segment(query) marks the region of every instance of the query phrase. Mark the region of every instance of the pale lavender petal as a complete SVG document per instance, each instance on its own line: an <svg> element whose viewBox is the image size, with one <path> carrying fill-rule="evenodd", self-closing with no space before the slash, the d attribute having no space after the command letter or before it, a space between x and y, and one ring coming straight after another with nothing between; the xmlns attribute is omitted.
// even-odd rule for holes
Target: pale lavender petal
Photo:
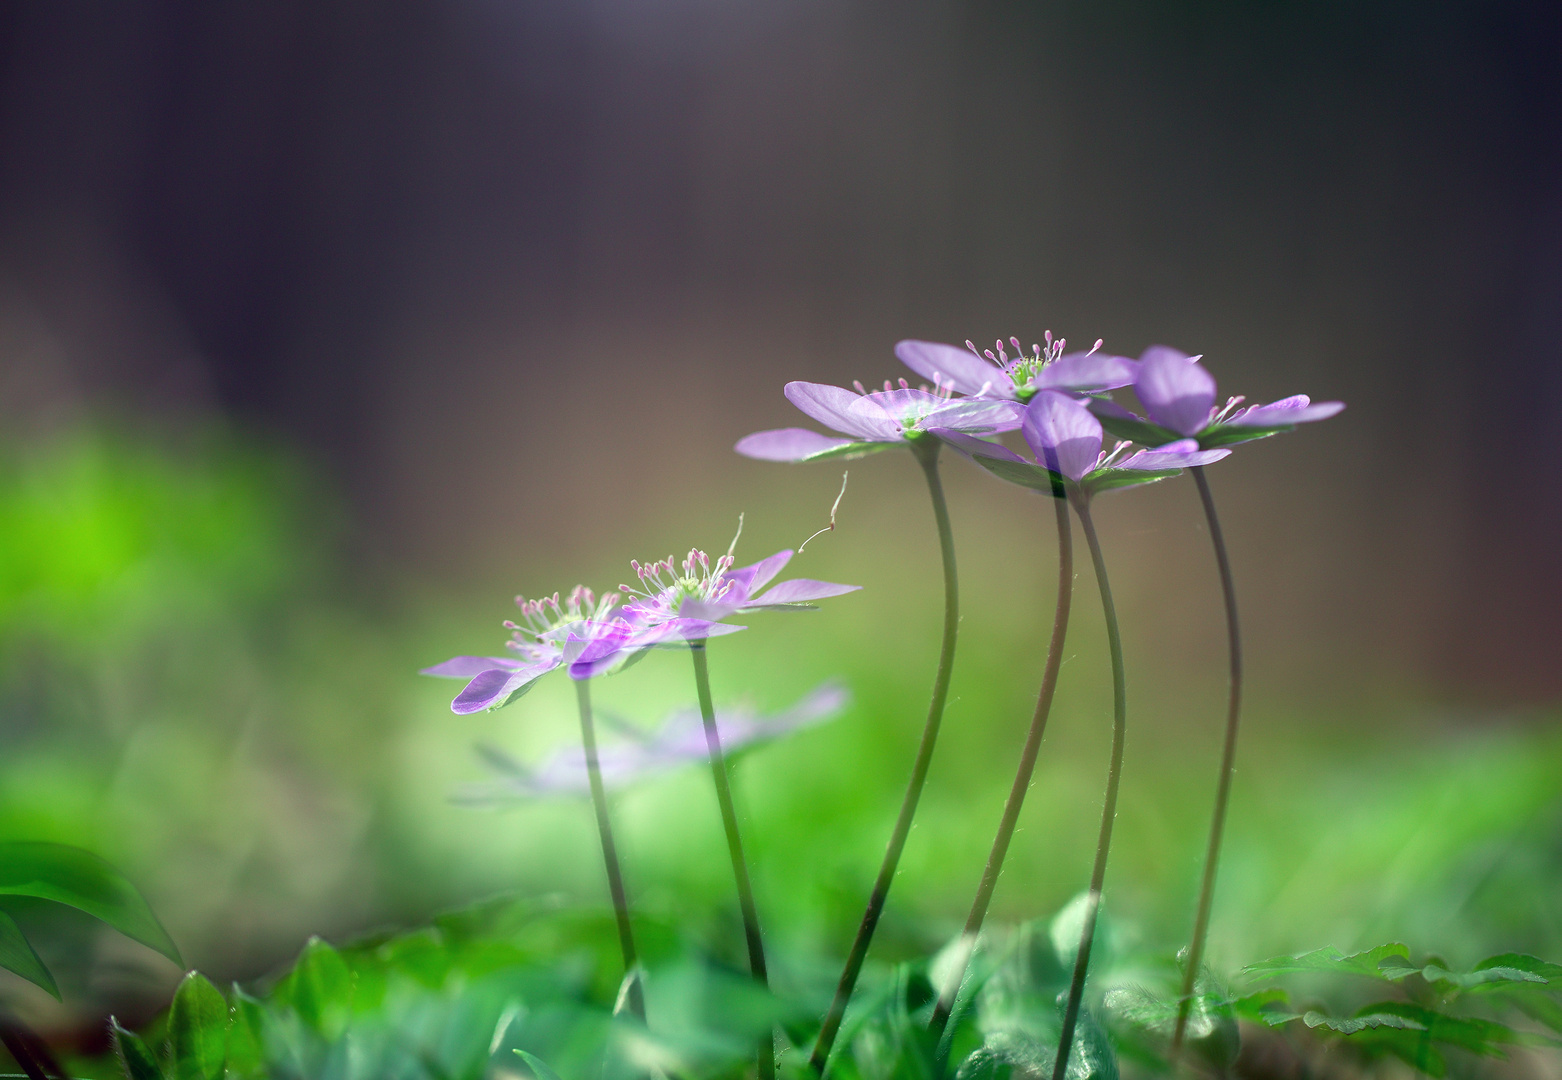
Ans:
<svg viewBox="0 0 1562 1080"><path fill-rule="evenodd" d="M696 598L688 598L680 606L678 617L713 622L719 622L735 613L744 606L748 596L747 592L739 588L735 588L719 601L707 601Z"/></svg>
<svg viewBox="0 0 1562 1080"><path fill-rule="evenodd" d="M965 433L944 428L930 428L929 432L962 453L974 457L985 457L1034 465L1004 445L986 441Z"/></svg>
<svg viewBox="0 0 1562 1080"><path fill-rule="evenodd" d="M628 621L621 619L609 624L587 623L569 636L564 647L564 662L571 664L571 675L581 665L601 667L601 661L612 658L624 648L636 631L636 627Z"/></svg>
<svg viewBox="0 0 1562 1080"><path fill-rule="evenodd" d="M1124 357L1097 352L1069 354L1046 366L1032 382L1037 389L1051 389L1074 392L1093 392L1127 386L1134 383L1139 373L1139 363Z"/></svg>
<svg viewBox="0 0 1562 1080"><path fill-rule="evenodd" d="M855 440L827 436L807 429L795 428L783 428L753 433L738 441L734 448L739 453L753 459L782 462L799 462L821 453L849 445Z"/></svg>
<svg viewBox="0 0 1562 1080"><path fill-rule="evenodd" d="M751 595L764 587L787 565L793 554L792 549L785 549L749 566L732 570L723 576L745 590L747 595Z"/></svg>
<svg viewBox="0 0 1562 1080"><path fill-rule="evenodd" d="M938 428L980 433L994 433L1014 430L1021 425L1025 407L1014 401L992 401L977 399L951 400L940 405L922 417L917 426L923 430Z"/></svg>
<svg viewBox="0 0 1562 1080"><path fill-rule="evenodd" d="M894 354L915 372L961 394L1008 398L1014 397L1014 387L1011 379L1001 368L966 349L940 343L908 339L897 343Z"/></svg>
<svg viewBox="0 0 1562 1080"><path fill-rule="evenodd" d="M810 602L859 590L861 586L824 582L811 579L792 579L780 583L744 606L745 610L762 606Z"/></svg>
<svg viewBox="0 0 1562 1080"><path fill-rule="evenodd" d="M1184 435L1194 435L1208 425L1216 394L1216 381L1195 358L1165 346L1154 346L1144 352L1134 389L1151 419L1157 424Z"/></svg>
<svg viewBox="0 0 1562 1080"><path fill-rule="evenodd" d="M450 678L461 678L470 679L484 671L495 670L515 671L526 665L513 659L469 656L458 656L442 663L419 671L419 674Z"/></svg>
<svg viewBox="0 0 1562 1080"><path fill-rule="evenodd" d="M747 629L747 627L728 623L689 618L675 618L637 633L632 640L629 647L634 649L684 644L691 641L730 634Z"/></svg>
<svg viewBox="0 0 1562 1080"><path fill-rule="evenodd" d="M1262 428L1284 426L1327 419L1344 410L1346 404L1337 401L1323 402L1312 404L1307 395L1298 395L1269 404L1251 407L1240 412L1225 422L1229 426Z"/></svg>
<svg viewBox="0 0 1562 1080"><path fill-rule="evenodd" d="M1141 450L1117 464L1113 468L1142 471L1162 471L1210 464L1231 454L1230 449L1199 450L1197 441L1192 439L1178 441L1153 450Z"/></svg>
<svg viewBox="0 0 1562 1080"><path fill-rule="evenodd" d="M852 405L860 399L860 395L842 388L825 384L795 381L786 384L784 391L787 398L804 413L837 431L862 439L885 441L881 423L870 423L852 412Z"/></svg>
<svg viewBox="0 0 1562 1080"><path fill-rule="evenodd" d="M519 670L491 670L482 672L473 678L452 703L451 711L459 715L465 715L491 708L508 700L555 666L555 662L547 664L530 666Z"/></svg>
<svg viewBox="0 0 1562 1080"><path fill-rule="evenodd" d="M1036 462L1077 482L1093 468L1099 456L1102 440L1102 429L1099 422L1084 405L1061 393L1054 391L1041 391L1029 402L1021 430L1023 436L1036 456Z"/></svg>
<svg viewBox="0 0 1562 1080"><path fill-rule="evenodd" d="M875 419L882 415L894 419L898 425L926 414L948 399L920 388L908 388L881 390L857 398L852 407L854 414Z"/></svg>

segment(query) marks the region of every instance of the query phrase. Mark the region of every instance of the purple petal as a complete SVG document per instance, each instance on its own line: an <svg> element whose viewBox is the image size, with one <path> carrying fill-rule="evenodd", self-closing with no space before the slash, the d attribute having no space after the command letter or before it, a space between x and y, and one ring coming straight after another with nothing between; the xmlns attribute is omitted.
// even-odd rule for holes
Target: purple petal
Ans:
<svg viewBox="0 0 1562 1080"><path fill-rule="evenodd" d="M851 407L851 412L858 422L872 427L878 433L873 437L879 441L904 441L906 425L930 411L941 399L925 391L909 389L878 391L856 398Z"/></svg>
<svg viewBox="0 0 1562 1080"><path fill-rule="evenodd" d="M826 384L795 381L787 383L784 389L787 399L806 414L833 429L858 438L879 441L885 440L881 424L869 422L852 412L852 406L861 396L849 390Z"/></svg>
<svg viewBox="0 0 1562 1080"><path fill-rule="evenodd" d="M1054 391L1041 391L1029 402L1021 430L1024 438L1036 456L1036 462L1077 482L1093 468L1099 456L1102 442L1102 429L1099 422L1084 405L1061 393Z"/></svg>
<svg viewBox="0 0 1562 1080"><path fill-rule="evenodd" d="M1263 428L1284 426L1327 419L1341 412L1345 407L1343 402L1334 401L1312 404L1307 395L1298 395L1266 405L1253 406L1224 422L1230 426Z"/></svg>
<svg viewBox="0 0 1562 1080"><path fill-rule="evenodd" d="M612 658L623 649L637 629L628 620L621 619L609 624L589 623L585 625L584 632L578 631L569 635L564 647L564 662L571 664L572 672L577 665L594 665L605 659Z"/></svg>
<svg viewBox="0 0 1562 1080"><path fill-rule="evenodd" d="M1142 450L1112 467L1120 469L1143 471L1162 471L1210 464L1231 454L1230 449L1199 450L1197 440L1187 438L1153 450Z"/></svg>
<svg viewBox="0 0 1562 1080"><path fill-rule="evenodd" d="M923 430L938 428L968 432L991 433L1014 430L1021 425L1025 407L1014 401L991 401L979 399L951 400L937 407L922 417L917 426Z"/></svg>
<svg viewBox="0 0 1562 1080"><path fill-rule="evenodd" d="M512 659L469 656L458 656L437 665L420 670L419 674L450 678L462 678L469 679L485 671L496 670L516 670L526 665Z"/></svg>
<svg viewBox="0 0 1562 1080"><path fill-rule="evenodd" d="M792 549L784 549L750 566L729 571L724 577L737 583L748 595L752 595L767 584L786 566L793 554Z"/></svg>
<svg viewBox="0 0 1562 1080"><path fill-rule="evenodd" d="M1002 369L967 350L946 344L909 339L896 343L895 354L901 361L918 374L962 394L1012 398L1015 392L1012 380Z"/></svg>
<svg viewBox="0 0 1562 1080"><path fill-rule="evenodd" d="M849 445L855 440L827 436L807 429L795 428L783 428L753 433L738 441L734 448L740 454L759 460L786 462L800 462L818 454Z"/></svg>
<svg viewBox="0 0 1562 1080"><path fill-rule="evenodd" d="M1075 392L1093 392L1131 385L1139 375L1139 363L1124 357L1096 352L1069 354L1046 366L1032 383L1038 389L1051 389Z"/></svg>
<svg viewBox="0 0 1562 1080"><path fill-rule="evenodd" d="M1104 416L1110 418L1143 422L1143 418L1108 398L1092 397L1085 403L1092 413L1099 417Z"/></svg>
<svg viewBox="0 0 1562 1080"><path fill-rule="evenodd" d="M735 633L747 629L747 627L728 623L692 618L675 618L636 634L628 647L635 649L659 646L678 645L693 641Z"/></svg>
<svg viewBox="0 0 1562 1080"><path fill-rule="evenodd" d="M1208 425L1216 393L1216 381L1196 359L1167 346L1151 346L1142 357L1139 375L1134 387L1151 420L1182 435L1194 435Z"/></svg>
<svg viewBox="0 0 1562 1080"><path fill-rule="evenodd" d="M965 433L943 428L932 428L928 431L961 453L974 457L984 457L1017 462L1025 464L1033 464L1001 444L986 441Z"/></svg>
<svg viewBox="0 0 1562 1080"><path fill-rule="evenodd" d="M746 610L754 607L809 602L859 590L861 586L824 582L811 579L792 579L781 583L744 605Z"/></svg>
<svg viewBox="0 0 1562 1080"><path fill-rule="evenodd" d="M518 670L491 670L482 672L473 678L452 703L451 711L459 715L466 715L494 707L505 702L557 665L556 661L546 664L529 666Z"/></svg>

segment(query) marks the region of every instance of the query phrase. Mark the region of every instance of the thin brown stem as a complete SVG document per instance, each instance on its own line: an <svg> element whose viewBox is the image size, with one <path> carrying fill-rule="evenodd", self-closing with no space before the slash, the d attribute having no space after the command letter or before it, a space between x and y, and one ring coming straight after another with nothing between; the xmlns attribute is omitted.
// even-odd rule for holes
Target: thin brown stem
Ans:
<svg viewBox="0 0 1562 1080"><path fill-rule="evenodd" d="M940 541L945 597L942 643L928 712L905 796L866 908L831 1005L823 1021L809 1062L814 1071L822 1076L891 887L931 763L946 702L958 631L958 582L951 524L937 465L940 444L935 440L911 443L913 453L925 473Z"/></svg>
<svg viewBox="0 0 1562 1080"><path fill-rule="evenodd" d="M735 878L752 976L760 985L768 988L768 974L757 908L743 848L725 760L716 721L709 681L706 645L702 639L691 643L697 690L710 762L730 858ZM760 1039L757 1054L758 1080L773 1080L775 1075L774 1032L767 1031Z"/></svg>
<svg viewBox="0 0 1562 1080"><path fill-rule="evenodd" d="M1013 782L987 862L962 935L959 963L941 992L930 1026L936 1038L942 1034L952 1012L966 968L984 921L1031 782L1047 723L1059 673L1070 612L1073 580L1073 556L1070 518L1066 498L1053 498L1057 522L1059 571L1053 628L1036 705Z"/></svg>
<svg viewBox="0 0 1562 1080"><path fill-rule="evenodd" d="M1114 707L1113 735L1108 778L1096 853L1087 900L1084 924L1077 953L1052 1076L1052 1080L1064 1080L1082 1000L1100 905L1116 810L1126 731L1126 681L1119 628L1103 555L1095 527L1089 511L1088 494L1076 497L1075 505L1092 558L1105 619L1112 668Z"/></svg>
<svg viewBox="0 0 1562 1080"><path fill-rule="evenodd" d="M592 798L627 979L627 1004L631 1013L642 1022L647 1019L626 892L609 816L605 791L600 771L589 690L589 680L575 680L583 748Z"/></svg>
<svg viewBox="0 0 1562 1080"><path fill-rule="evenodd" d="M1243 667L1237 607L1229 558L1210 489L1202 465L1191 468L1206 516L1224 597L1229 645L1229 694L1222 758L1193 935L1188 950L1171 1050L1173 1057L1178 1054L1185 1038L1197 977L1202 961L1211 915L1218 865L1234 772L1243 682Z"/></svg>

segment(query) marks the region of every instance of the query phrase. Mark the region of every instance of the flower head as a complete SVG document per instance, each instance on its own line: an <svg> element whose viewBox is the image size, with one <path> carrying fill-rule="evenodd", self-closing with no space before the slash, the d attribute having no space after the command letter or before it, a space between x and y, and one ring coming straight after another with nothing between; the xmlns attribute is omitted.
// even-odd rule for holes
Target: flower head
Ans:
<svg viewBox="0 0 1562 1080"><path fill-rule="evenodd" d="M1178 441L1154 450L1130 452L1128 442L1120 442L1110 450L1103 450L1103 426L1086 405L1057 391L1040 391L1026 407L1021 433L1033 456L1029 459L1000 445L955 432L936 432L940 437L1002 479L1061 497L1087 498L1101 491L1156 481L1176 474L1182 468L1211 463L1228 455L1230 450L1201 450L1193 439Z"/></svg>
<svg viewBox="0 0 1562 1080"><path fill-rule="evenodd" d="M460 656L421 671L425 675L468 679L468 683L452 702L451 710L459 715L500 708L523 696L542 675L564 665L573 679L587 678L610 669L622 643L630 637L634 628L626 617L619 593L608 593L599 598L588 588L578 585L562 603L559 594L531 600L518 596L515 601L520 611L520 623L507 620L503 625L512 632L506 646L512 657Z"/></svg>
<svg viewBox="0 0 1562 1080"><path fill-rule="evenodd" d="M1084 395L1133 384L1139 364L1127 358L1100 352L1102 341L1098 339L1089 351L1065 353L1066 340L1045 332L1043 344L1034 344L1027 353L1016 336L983 352L968 340L963 350L952 345L916 340L903 340L895 346L896 357L919 374L973 398L1029 401L1043 389Z"/></svg>
<svg viewBox="0 0 1562 1080"><path fill-rule="evenodd" d="M598 751L599 768L605 786L619 787L691 764L707 761L708 750L699 709L688 706L670 713L654 731L647 732L604 716L602 720L622 733L621 740L605 743ZM562 749L534 767L527 767L496 748L479 746L480 756L499 776L494 782L469 787L456 796L459 803L487 805L551 796L588 796L589 782L583 750L578 746ZM730 755L838 716L850 702L850 692L835 683L823 685L782 713L763 717L750 707L740 706L718 710L716 720L724 749Z"/></svg>
<svg viewBox="0 0 1562 1080"><path fill-rule="evenodd" d="M957 388L948 379L936 378L932 387L913 387L903 378L898 386L886 380L883 390L868 392L859 381L854 391L826 384L793 381L784 387L787 398L809 416L848 438L831 437L807 429L789 428L764 431L745 436L734 447L740 453L756 459L788 462L857 457L896 445L909 445L929 438L933 428L976 434L1014 430L1019 424L1019 409L1014 401L953 398Z"/></svg>
<svg viewBox="0 0 1562 1080"><path fill-rule="evenodd" d="M1142 355L1134 389L1148 416L1142 418L1106 400L1092 401L1091 407L1109 431L1152 446L1192 438L1203 448L1232 445L1291 430L1296 424L1321 420L1336 415L1346 407L1339 401L1312 403L1306 395L1296 395L1265 405L1244 405L1244 397L1233 397L1217 408L1216 380L1196 357L1165 346L1153 346Z"/></svg>
<svg viewBox="0 0 1562 1080"><path fill-rule="evenodd" d="M633 651L659 645L675 645L740 631L747 628L723 621L735 614L762 610L811 608L813 601L855 591L861 587L806 579L790 579L761 592L787 564L794 553L786 549L747 567L732 569L736 536L727 554L713 560L704 552L694 548L680 563L671 557L651 563L630 562L639 580L639 588L627 585L619 587L631 598L622 613L635 628L620 648Z"/></svg>

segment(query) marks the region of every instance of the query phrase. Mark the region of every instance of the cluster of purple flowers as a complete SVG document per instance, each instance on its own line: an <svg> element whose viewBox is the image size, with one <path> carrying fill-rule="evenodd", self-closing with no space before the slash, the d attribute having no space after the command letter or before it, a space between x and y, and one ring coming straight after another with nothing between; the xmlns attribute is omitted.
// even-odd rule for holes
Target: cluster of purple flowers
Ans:
<svg viewBox="0 0 1562 1080"><path fill-rule="evenodd" d="M1172 1055L1180 1045L1204 938L1230 786L1242 673L1230 568L1203 468L1229 456L1235 446L1333 416L1345 406L1297 395L1267 404L1248 404L1240 396L1218 403L1215 380L1198 357L1155 345L1135 360L1103 351L1100 339L1089 350L1072 352L1049 332L1028 350L1014 337L987 350L914 340L900 341L895 355L928 384L886 380L879 391L806 382L786 383L785 397L832 433L792 427L748 434L734 449L752 459L781 462L852 459L897 446L911 450L925 472L940 540L945 582L944 635L927 719L904 802L833 1002L817 1033L810 1065L823 1074L907 838L936 743L954 659L959 619L953 533L937 465L945 445L1005 481L1054 497L1059 531L1059 601L1037 711L964 937L975 943L1033 771L1058 673L1072 592L1071 510L1085 532L1101 596L1113 669L1113 744L1100 833L1083 928L1057 1049L1053 1080L1066 1076L1103 884L1121 769L1126 713L1122 649L1104 556L1090 512L1093 496L1193 471L1208 518L1226 600L1233 666L1225 753ZM794 555L787 549L746 567L734 568L736 537L726 553L714 559L702 551L631 566L637 582L601 596L579 586L566 598L518 599L506 657L458 656L423 673L468 680L450 707L462 715L511 704L548 672L561 667L577 682L583 744L532 769L491 750L484 754L503 779L471 794L479 801L589 791L595 804L625 958L627 994L644 1020L628 906L608 819L604 788L705 755L711 762L743 915L752 973L762 985L767 978L758 917L728 783L722 742L739 747L833 715L844 705L845 691L828 686L776 719L729 713L721 723L710 697L706 641L746 629L729 620L756 611L807 607L858 587L801 578L772 583ZM597 749L587 682L620 669L651 648L684 648L692 654L700 709L675 713L655 735L633 735L602 753ZM939 1035L949 1018L961 972L939 997L930 1025ZM775 1076L774 1043L768 1035L758 1045L758 1080ZM1143 413L1130 411L1110 396L1130 389Z"/></svg>
<svg viewBox="0 0 1562 1080"><path fill-rule="evenodd" d="M742 631L747 628L724 621L734 615L756 611L809 607L812 602L856 590L861 587L804 579L790 579L761 592L789 562L794 552L786 549L750 566L734 569L732 552L713 560L701 550L692 550L679 564L671 557L651 563L630 562L641 588L622 587L599 598L588 588L578 585L562 603L558 594L538 600L515 597L523 621L503 623L512 633L506 644L513 657L460 656L423 670L421 674L470 680L452 703L452 711L460 715L501 708L520 697L548 672L563 667L572 679L582 680L617 670L648 648L676 646Z"/></svg>

